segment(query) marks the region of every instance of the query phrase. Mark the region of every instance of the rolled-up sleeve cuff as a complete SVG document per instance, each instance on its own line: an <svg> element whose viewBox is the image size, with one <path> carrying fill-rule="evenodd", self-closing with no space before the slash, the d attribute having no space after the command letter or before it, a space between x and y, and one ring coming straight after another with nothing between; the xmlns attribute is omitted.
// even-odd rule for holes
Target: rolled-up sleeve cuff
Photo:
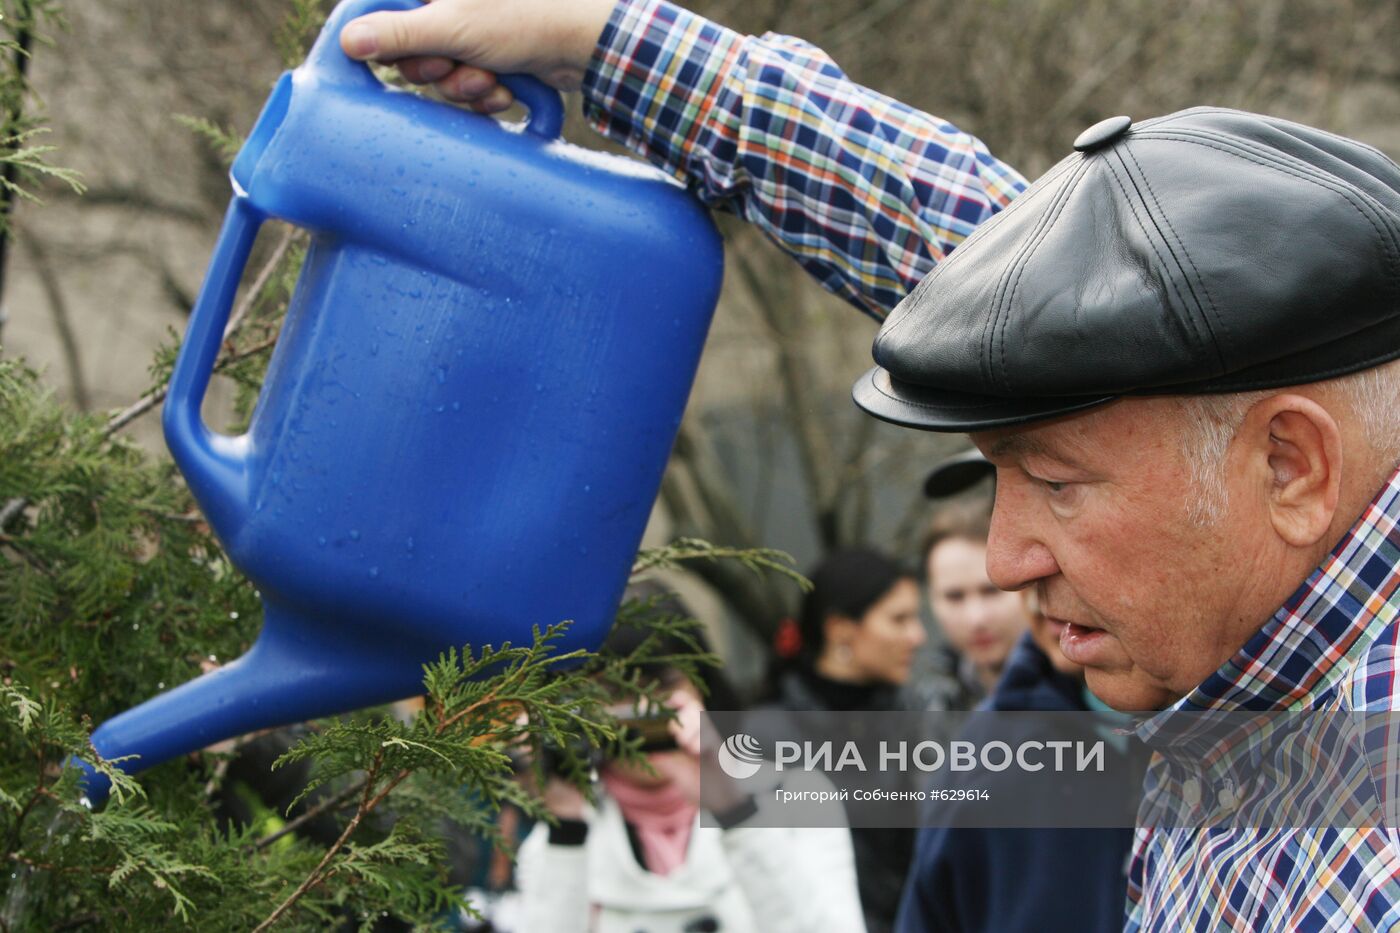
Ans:
<svg viewBox="0 0 1400 933"><path fill-rule="evenodd" d="M685 163L692 143L706 123L716 118L713 106L744 47L744 36L663 0L621 0L614 9L600 39L582 85L584 116L599 132L652 159L678 178L686 178Z"/></svg>

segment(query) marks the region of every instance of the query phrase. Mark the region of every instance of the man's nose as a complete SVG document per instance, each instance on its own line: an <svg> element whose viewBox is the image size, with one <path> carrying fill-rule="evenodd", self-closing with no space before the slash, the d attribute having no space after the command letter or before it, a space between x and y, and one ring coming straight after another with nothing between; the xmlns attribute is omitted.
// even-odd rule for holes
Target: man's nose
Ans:
<svg viewBox="0 0 1400 933"><path fill-rule="evenodd" d="M986 566L988 577L994 585L1003 590L1019 590L1059 572L1057 563L1050 549L1037 533L1033 510L1036 503L1012 482L1002 482L998 485L987 545Z"/></svg>

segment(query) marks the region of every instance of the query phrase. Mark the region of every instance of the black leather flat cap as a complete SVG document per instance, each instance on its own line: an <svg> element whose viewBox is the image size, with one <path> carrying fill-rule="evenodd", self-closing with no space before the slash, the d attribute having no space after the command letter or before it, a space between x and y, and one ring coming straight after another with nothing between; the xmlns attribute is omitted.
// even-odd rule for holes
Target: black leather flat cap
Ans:
<svg viewBox="0 0 1400 933"><path fill-rule="evenodd" d="M1080 147L970 236L896 307L874 341L875 366L852 391L858 405L881 419L928 430L964 432L1059 417L1126 395L1222 393L1303 384L1370 368L1400 356L1400 167L1375 148L1327 132L1275 118L1216 108L1195 108L1148 121L1107 120L1081 135Z"/></svg>

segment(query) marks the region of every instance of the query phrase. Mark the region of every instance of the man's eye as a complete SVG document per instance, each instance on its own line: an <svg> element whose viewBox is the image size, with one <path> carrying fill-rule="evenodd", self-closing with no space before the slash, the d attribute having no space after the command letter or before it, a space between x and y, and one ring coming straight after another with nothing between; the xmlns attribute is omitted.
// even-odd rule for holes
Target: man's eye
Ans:
<svg viewBox="0 0 1400 933"><path fill-rule="evenodd" d="M1064 482L1053 481L1039 477L1032 477L1035 481L1052 494L1057 494L1062 492L1072 484Z"/></svg>

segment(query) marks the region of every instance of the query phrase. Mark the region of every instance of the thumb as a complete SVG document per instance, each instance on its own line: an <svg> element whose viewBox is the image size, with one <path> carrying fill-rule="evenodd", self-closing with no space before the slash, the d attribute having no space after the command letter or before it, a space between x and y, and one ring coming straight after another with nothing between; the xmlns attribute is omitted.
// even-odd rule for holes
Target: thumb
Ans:
<svg viewBox="0 0 1400 933"><path fill-rule="evenodd" d="M372 59L383 62L390 62L413 56L432 55L461 58L460 42L448 4L430 3L417 9L400 12L381 11L356 18L346 25L340 36L341 46L347 55L358 60Z"/></svg>

